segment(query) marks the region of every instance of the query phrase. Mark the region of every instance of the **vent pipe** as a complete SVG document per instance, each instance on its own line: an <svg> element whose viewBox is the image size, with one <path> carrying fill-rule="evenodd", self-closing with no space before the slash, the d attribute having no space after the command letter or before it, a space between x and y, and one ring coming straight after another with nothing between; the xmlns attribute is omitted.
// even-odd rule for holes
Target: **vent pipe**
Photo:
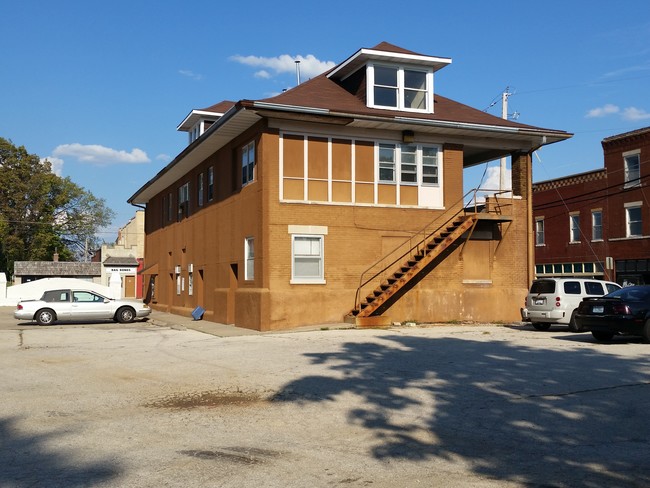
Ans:
<svg viewBox="0 0 650 488"><path fill-rule="evenodd" d="M296 68L297 84L298 86L301 82L300 77L300 60L295 60Z"/></svg>

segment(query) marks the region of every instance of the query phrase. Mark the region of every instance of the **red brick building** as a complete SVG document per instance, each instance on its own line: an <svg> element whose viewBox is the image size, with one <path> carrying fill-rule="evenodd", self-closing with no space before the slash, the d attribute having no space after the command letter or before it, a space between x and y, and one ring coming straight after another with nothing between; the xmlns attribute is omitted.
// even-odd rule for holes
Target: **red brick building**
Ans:
<svg viewBox="0 0 650 488"><path fill-rule="evenodd" d="M536 277L571 276L598 277L616 281L622 284L650 284L650 205L646 191L650 177L650 168L648 157L650 153L650 127L605 138L602 142L605 168L533 184L533 201Z"/></svg>

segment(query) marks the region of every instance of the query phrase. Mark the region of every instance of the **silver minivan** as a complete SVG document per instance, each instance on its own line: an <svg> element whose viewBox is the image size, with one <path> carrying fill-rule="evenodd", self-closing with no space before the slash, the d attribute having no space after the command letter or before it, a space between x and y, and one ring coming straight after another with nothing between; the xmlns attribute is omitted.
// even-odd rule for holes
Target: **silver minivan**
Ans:
<svg viewBox="0 0 650 488"><path fill-rule="evenodd" d="M581 332L577 326L574 318L575 312L583 298L601 296L621 288L617 283L594 279L572 278L542 278L534 281L526 298L525 306L522 310L522 318L530 321L536 330L548 330L552 324L567 325L572 332Z"/></svg>

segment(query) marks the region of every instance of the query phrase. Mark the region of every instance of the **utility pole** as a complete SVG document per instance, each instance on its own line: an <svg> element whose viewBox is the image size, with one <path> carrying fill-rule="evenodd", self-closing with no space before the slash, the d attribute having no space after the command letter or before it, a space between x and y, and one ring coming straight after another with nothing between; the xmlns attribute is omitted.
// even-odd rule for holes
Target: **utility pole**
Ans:
<svg viewBox="0 0 650 488"><path fill-rule="evenodd" d="M505 91L502 94L502 119L507 120L508 118L508 98L513 94L509 92L509 87L506 87ZM506 158L502 157L500 160L500 190L502 191L506 189Z"/></svg>

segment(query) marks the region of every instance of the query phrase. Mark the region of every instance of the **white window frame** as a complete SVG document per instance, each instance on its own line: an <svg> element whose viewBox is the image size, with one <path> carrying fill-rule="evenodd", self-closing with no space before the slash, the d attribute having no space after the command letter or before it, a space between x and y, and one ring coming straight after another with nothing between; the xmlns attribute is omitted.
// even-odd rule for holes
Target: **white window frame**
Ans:
<svg viewBox="0 0 650 488"><path fill-rule="evenodd" d="M638 237L642 237L643 233L642 206L642 202L631 202L625 204L626 233L626 237L631 238ZM638 209L639 213L639 220L632 221L630 217L630 210L636 210ZM641 231L637 234L632 232L631 225L638 222Z"/></svg>
<svg viewBox="0 0 650 488"><path fill-rule="evenodd" d="M569 216L569 243L577 243L581 242L580 239L581 235L580 232L580 213L571 213Z"/></svg>
<svg viewBox="0 0 650 488"><path fill-rule="evenodd" d="M326 284L324 273L325 265L325 260L324 241L329 229L325 226L313 226L289 225L289 233L291 236L291 284ZM309 255L305 259L316 257L319 261L319 270L318 275L310 276L296 276L296 262L300 260L301 256L296 253L296 239L312 239L318 241L320 251L318 255Z"/></svg>
<svg viewBox="0 0 650 488"><path fill-rule="evenodd" d="M535 218L535 242L536 246L545 246L545 222L543 217Z"/></svg>
<svg viewBox="0 0 650 488"><path fill-rule="evenodd" d="M422 144L418 143L400 144L382 141L375 144L375 155L377 171L377 182L380 184L398 184L410 186L435 187L440 187L440 162L441 146L434 144ZM402 155L405 147L415 147L415 157L414 164L410 163L404 163ZM436 149L435 163L431 164L425 164L424 149ZM408 171L408 174L415 174L415 181L404 181L403 175L405 174L403 166L415 166L415 171ZM393 161L381 161L382 149L389 149L391 147L393 151ZM428 178L435 177L436 183L425 182L424 167L431 168L435 168L431 175L427 175ZM393 176L391 180L386 179L382 179L382 171L391 170ZM426 157L430 159L431 155Z"/></svg>
<svg viewBox="0 0 650 488"><path fill-rule="evenodd" d="M603 214L601 209L595 209L591 211L592 231L592 241L603 241L603 224L602 217L603 219ZM596 224L596 215L599 215L600 224Z"/></svg>
<svg viewBox="0 0 650 488"><path fill-rule="evenodd" d="M627 188L638 186L640 186L640 150L636 150L623 153L624 163L624 187ZM634 168L630 168L633 164Z"/></svg>
<svg viewBox="0 0 650 488"><path fill-rule="evenodd" d="M246 237L244 244L244 277L245 281L254 281L254 237Z"/></svg>
<svg viewBox="0 0 650 488"><path fill-rule="evenodd" d="M403 111L423 113L433 113L433 70L424 68L417 68L409 66L399 65L394 65L381 63L379 64L369 63L367 66L367 105L372 108L390 109ZM405 86L405 71L417 72L425 74L425 87L422 91L425 96L425 109L413 108L405 107L405 96L408 91L413 91L414 89ZM385 85L375 85L375 67L386 68L397 70L397 86ZM396 106L386 105L380 105L375 102L375 86L386 88L395 88L397 101Z"/></svg>
<svg viewBox="0 0 650 488"><path fill-rule="evenodd" d="M241 156L242 168L242 187L246 186L255 180L255 141L252 141L247 144L243 146L241 150L242 152Z"/></svg>

